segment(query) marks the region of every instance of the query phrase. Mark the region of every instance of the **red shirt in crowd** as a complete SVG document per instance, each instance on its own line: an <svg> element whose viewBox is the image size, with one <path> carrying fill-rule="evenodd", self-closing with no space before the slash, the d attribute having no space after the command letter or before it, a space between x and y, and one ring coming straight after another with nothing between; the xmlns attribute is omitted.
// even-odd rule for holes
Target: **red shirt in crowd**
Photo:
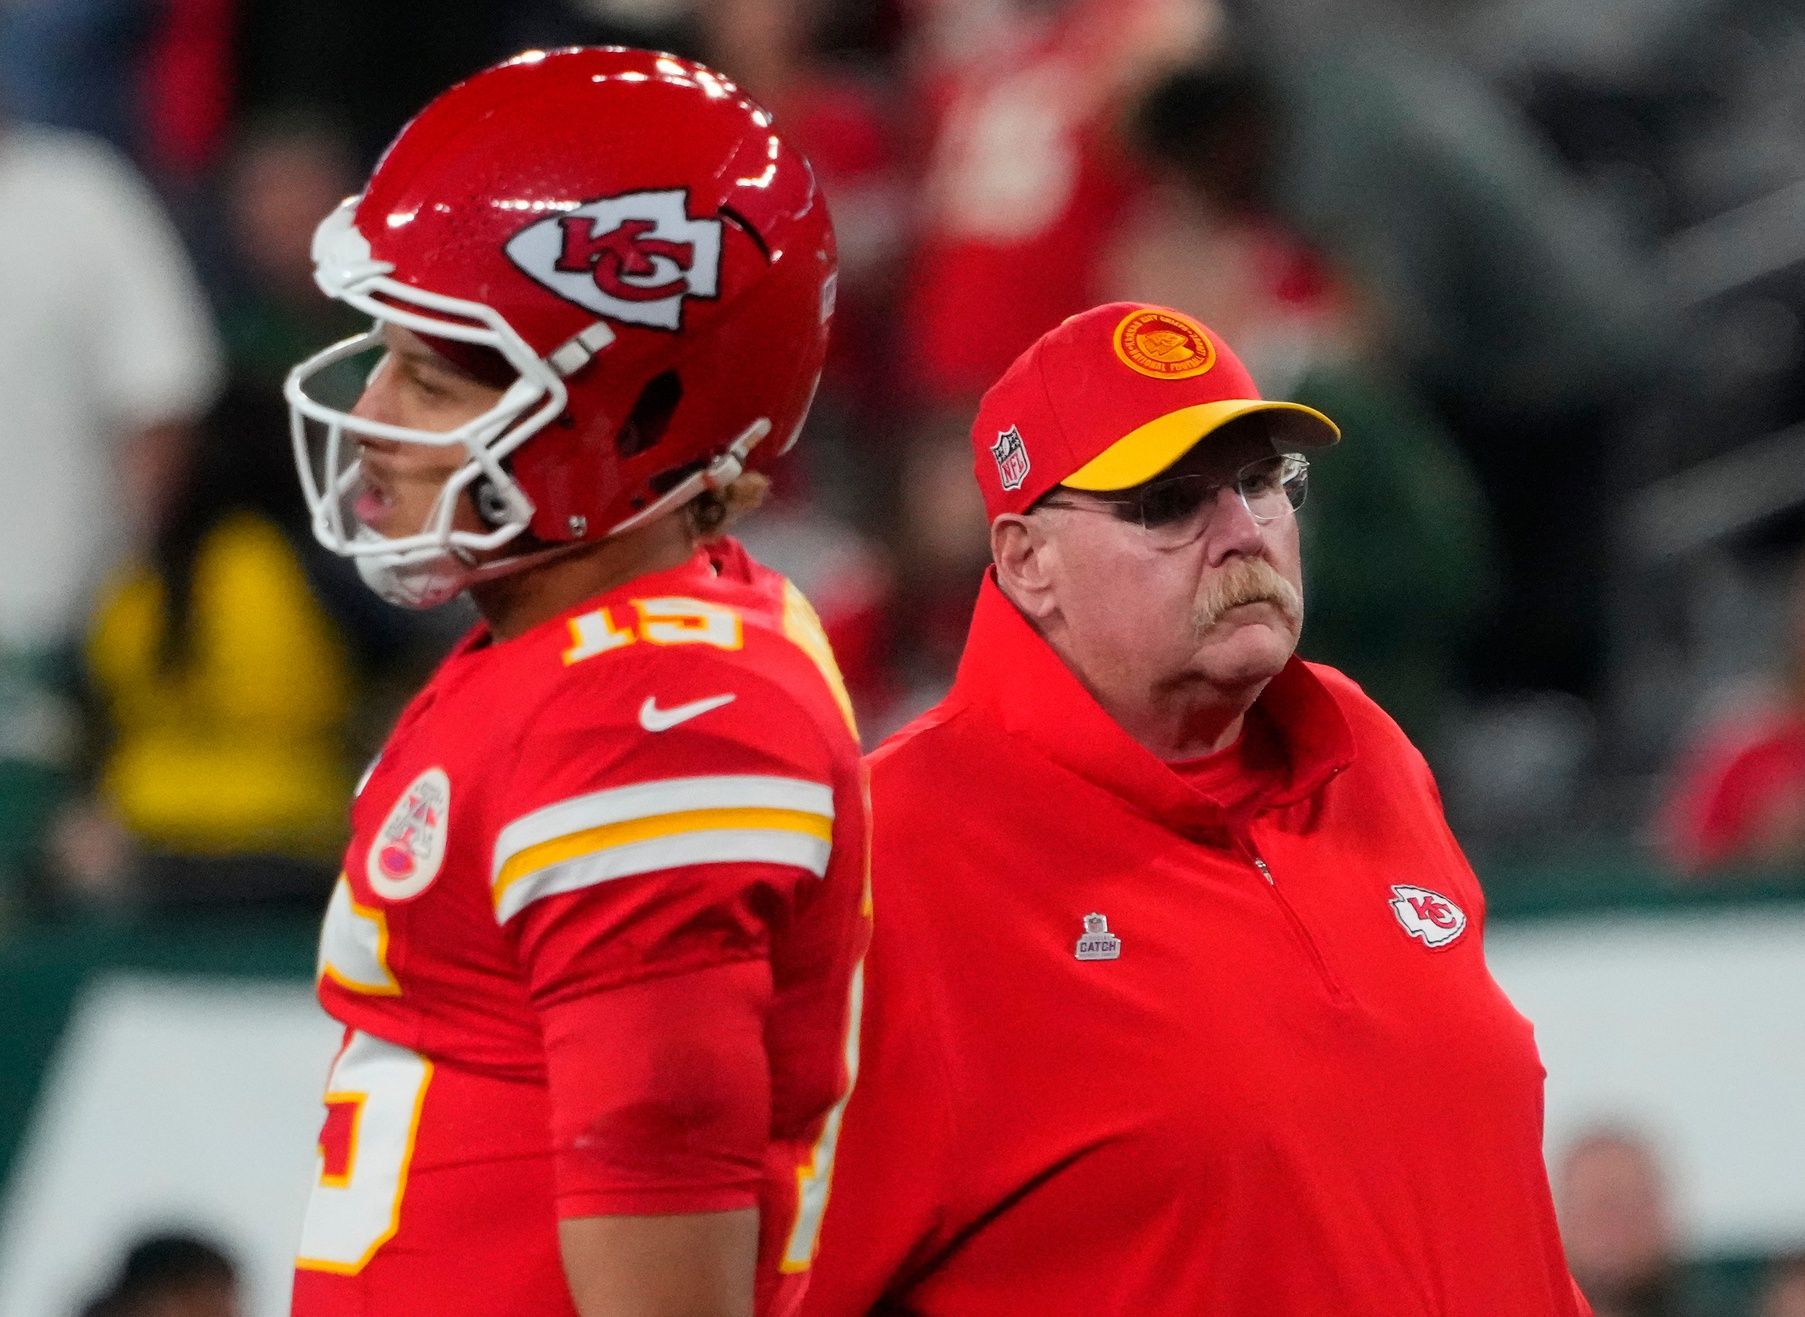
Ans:
<svg viewBox="0 0 1805 1317"><path fill-rule="evenodd" d="M1677 786L1663 819L1666 846L1675 865L1690 874L1739 864L1750 866L1805 857L1805 713L1787 708L1737 716L1707 734L1684 758L1677 772Z"/></svg>
<svg viewBox="0 0 1805 1317"><path fill-rule="evenodd" d="M990 582L986 583L952 695L871 757L875 918L859 1076L849 1105L820 1256L805 1312L825 1317L864 1313L1317 1317L1574 1317L1587 1312L1564 1263L1543 1158L1543 1072L1530 1027L1489 975L1483 954L1484 896L1448 827L1429 770L1392 721L1342 675L1295 659L1260 696L1239 748L1174 770L1127 737ZM1223 775L1255 777L1253 792L1224 791Z"/></svg>
<svg viewBox="0 0 1805 1317"><path fill-rule="evenodd" d="M760 1210L759 1313L793 1312L812 1256L846 1083L854 968L863 951L865 816L860 769L844 697L818 624L799 592L728 542L602 595L503 644L478 627L406 709L352 805L353 835L321 938L319 996L347 1031L327 1083L316 1185L308 1204L294 1290L295 1317L441 1314L474 1317L575 1314L558 1255L560 1217Z"/></svg>
<svg viewBox="0 0 1805 1317"><path fill-rule="evenodd" d="M1062 6L1051 18L1021 14L997 24L969 51L931 76L924 97L931 139L920 189L921 215L901 310L911 380L928 399L962 401L982 393L1045 328L1099 301L1098 275L1118 222L1140 178L1116 138L1122 105L1102 84L1110 34L1124 30L1128 0Z"/></svg>

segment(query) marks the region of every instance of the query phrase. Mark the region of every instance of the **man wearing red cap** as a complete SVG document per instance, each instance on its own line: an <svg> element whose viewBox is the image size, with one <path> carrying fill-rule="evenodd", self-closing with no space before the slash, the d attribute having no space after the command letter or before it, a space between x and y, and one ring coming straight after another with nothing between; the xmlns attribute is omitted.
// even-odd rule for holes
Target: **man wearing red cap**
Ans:
<svg viewBox="0 0 1805 1317"><path fill-rule="evenodd" d="M1530 1028L1491 979L1482 954L1483 895L1446 823L1429 770L1392 721L1341 674L1294 657L1303 611L1297 522L1310 450L1336 442L1336 426L1307 407L1263 400L1230 349L1199 323L1166 308L1116 303L1070 318L1023 354L983 399L973 438L994 555L953 692L872 756L874 926L860 1074L848 1109L809 1313L1216 1315L1227 1317L1573 1317L1588 1311L1568 1277L1541 1151L1543 1073Z"/></svg>

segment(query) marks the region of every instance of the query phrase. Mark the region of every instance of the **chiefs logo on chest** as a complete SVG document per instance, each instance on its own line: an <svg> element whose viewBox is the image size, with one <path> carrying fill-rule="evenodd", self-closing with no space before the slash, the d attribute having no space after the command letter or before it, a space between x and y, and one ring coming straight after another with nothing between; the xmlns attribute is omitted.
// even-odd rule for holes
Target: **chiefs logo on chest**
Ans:
<svg viewBox="0 0 1805 1317"><path fill-rule="evenodd" d="M1400 924L1409 935L1431 948L1441 948L1459 939L1467 927L1467 914L1449 898L1431 890L1411 885L1393 885L1390 905Z"/></svg>

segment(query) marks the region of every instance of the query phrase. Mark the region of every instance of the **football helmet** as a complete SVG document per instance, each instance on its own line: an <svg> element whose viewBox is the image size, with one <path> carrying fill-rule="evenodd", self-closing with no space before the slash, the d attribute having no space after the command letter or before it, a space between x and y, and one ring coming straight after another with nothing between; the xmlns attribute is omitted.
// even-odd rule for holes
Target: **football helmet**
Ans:
<svg viewBox="0 0 1805 1317"><path fill-rule="evenodd" d="M373 330L319 352L294 368L285 385L296 457L316 536L329 549L355 560L367 582L390 601L424 608L479 580L642 524L771 461L795 443L818 382L834 303L836 259L830 218L808 163L775 132L770 115L719 74L688 59L610 46L525 53L443 92L403 129L376 166L366 189L321 222L312 249L321 290L373 317ZM489 411L450 431L432 432L351 416L350 408L381 351L383 322L403 326L503 388ZM358 435L463 447L466 455L418 533L384 538L357 520ZM482 530L453 529L453 515L467 490L483 522Z"/></svg>

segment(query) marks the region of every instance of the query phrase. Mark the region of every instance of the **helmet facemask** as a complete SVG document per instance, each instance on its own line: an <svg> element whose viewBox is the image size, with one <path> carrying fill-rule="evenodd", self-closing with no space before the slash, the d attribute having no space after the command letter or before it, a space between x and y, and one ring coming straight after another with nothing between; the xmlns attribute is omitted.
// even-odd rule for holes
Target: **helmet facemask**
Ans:
<svg viewBox="0 0 1805 1317"><path fill-rule="evenodd" d="M409 287L389 277L393 267L369 258L369 248L351 222L351 202L324 221L315 237L316 280L327 293L373 317L372 329L316 353L293 368L285 384L296 462L315 537L331 552L352 559L371 588L394 604L424 608L446 601L472 582L522 565L537 554L485 561L484 557L519 537L533 518L534 504L506 469L507 457L564 411L567 398L565 382L490 307ZM351 409L386 352L379 328L389 322L424 336L491 349L516 375L493 406L474 418L445 431L429 431L354 416ZM362 483L358 434L406 443L461 448L466 459L447 479L422 528L402 536L384 536L360 522L353 507ZM457 506L467 492L479 492L484 530L455 528Z"/></svg>

